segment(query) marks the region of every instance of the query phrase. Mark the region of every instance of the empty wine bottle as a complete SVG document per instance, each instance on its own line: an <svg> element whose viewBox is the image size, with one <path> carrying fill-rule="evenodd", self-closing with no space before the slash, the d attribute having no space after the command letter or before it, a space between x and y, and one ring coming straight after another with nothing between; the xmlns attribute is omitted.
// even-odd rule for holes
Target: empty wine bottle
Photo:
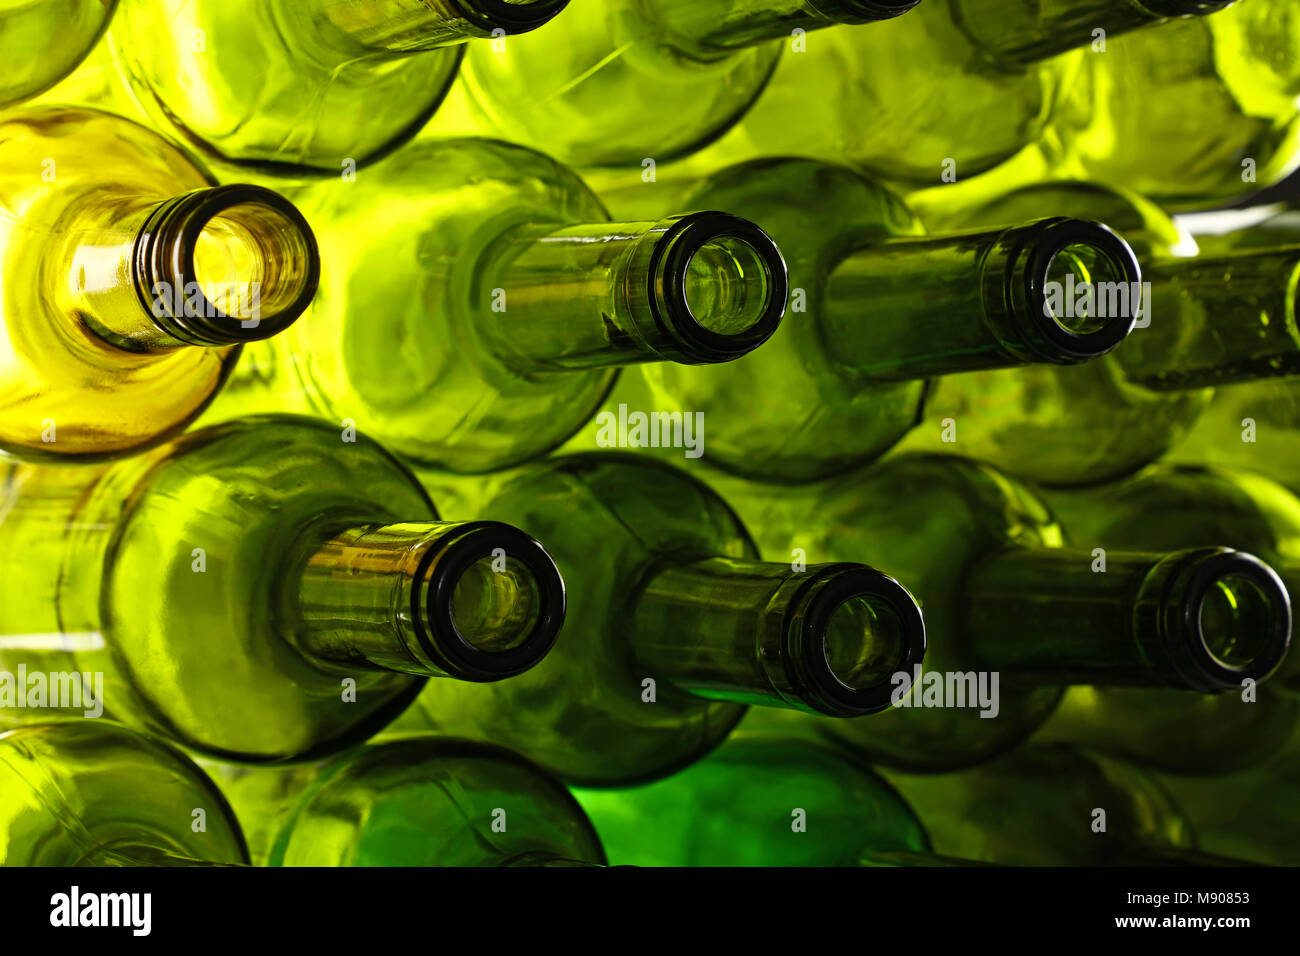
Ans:
<svg viewBox="0 0 1300 956"><path fill-rule="evenodd" d="M255 864L275 866L533 866L605 865L601 844L584 813L562 784L518 755L496 746L431 736L416 736L350 751L326 763L282 768L227 768L214 775L244 825Z"/></svg>
<svg viewBox="0 0 1300 956"><path fill-rule="evenodd" d="M181 431L208 403L240 353L237 345L281 333L301 314L315 293L319 266L314 236L297 209L276 193L247 184L216 187L185 155L145 128L104 113L80 109L32 108L0 114L0 197L4 300L0 305L0 452L28 460L86 461L134 453Z"/></svg>
<svg viewBox="0 0 1300 956"><path fill-rule="evenodd" d="M931 0L903 18L880 29L834 29L807 39L807 54L784 57L759 100L730 135L718 143L715 155L735 160L761 155L802 155L848 163L889 181L922 186L966 180L994 167L1037 139L1077 74L1084 53L1070 52L1096 45L1098 29L1110 37L1161 22L1164 18L1208 13L1226 6L1229 0L1054 0L1050 3L1008 4L1000 0Z"/></svg>
<svg viewBox="0 0 1300 956"><path fill-rule="evenodd" d="M762 344L779 325L786 301L786 271L777 246L753 223L723 213L699 212L654 221L611 223L599 202L573 173L544 156L518 147L486 140L444 140L413 144L351 183L319 183L297 198L319 228L323 259L329 264L319 301L299 334L254 351L224 393L212 417L238 417L258 409L305 411L354 425L411 461L459 472L491 471L535 457L560 444L591 416L610 387L620 365L659 361L706 363L731 361Z"/></svg>
<svg viewBox="0 0 1300 956"><path fill-rule="evenodd" d="M570 604L564 639L543 666L479 693L459 687L449 696L426 693L392 725L395 731L431 731L507 745L570 782L611 787L663 776L697 759L724 738L750 704L844 717L876 713L890 705L890 674L919 662L925 651L925 630L918 607L902 585L879 571L851 562L800 566L761 562L747 532L724 502L678 468L626 453L597 453L553 459L526 467L483 506L483 513L545 535L569 581Z"/></svg>
<svg viewBox="0 0 1300 956"><path fill-rule="evenodd" d="M468 51L458 84L460 115L451 117L446 132L478 132L526 145L574 165L641 164L646 156L660 162L694 151L726 131L760 95L782 51L781 38L801 38L808 32L843 23L850 30L879 28L861 25L897 17L914 7L920 0L605 0L601 3L578 3L545 29L495 46L477 44Z"/></svg>
<svg viewBox="0 0 1300 956"><path fill-rule="evenodd" d="M88 720L37 724L0 733L0 866L147 866L199 864L243 865L249 861L244 838L226 800L209 778L178 750L108 721Z"/></svg>
<svg viewBox="0 0 1300 956"><path fill-rule="evenodd" d="M1300 250L1262 249L1196 254L1197 245L1156 207L1124 191L1086 183L1063 182L1023 188L977 209L953 214L944 220L955 228L988 227L1036 214L1093 214L1124 233L1143 260L1143 316L1123 346L1099 361L1075 368L1037 366L1014 372L984 371L940 381L927 406L927 424L908 437L907 449L933 451L950 450L989 461L1022 476L1053 485L1088 484L1121 477L1156 459L1185 436L1212 396L1212 386L1300 373L1300 346L1291 333L1296 283L1300 280ZM1129 307L1136 295L1100 278L1080 279L1062 290L1065 297Z"/></svg>
<svg viewBox="0 0 1300 956"><path fill-rule="evenodd" d="M1292 594L1300 593L1300 502L1285 489L1263 477L1246 472L1156 466L1121 482L1082 490L1047 492L1046 500L1064 524L1075 546L1091 550L1104 570L1109 549L1186 548L1214 542L1249 550L1271 563ZM1236 692L1207 697L1168 691L1140 691L1124 688L1073 688L1041 732L1041 739L1070 741L1119 755L1148 766L1181 773L1224 773L1259 762L1280 748L1300 715L1298 660L1288 654L1272 681L1256 687L1254 681L1241 680ZM1262 634L1253 626L1238 634L1239 646L1226 646L1219 652L1231 658L1251 657Z"/></svg>
<svg viewBox="0 0 1300 956"><path fill-rule="evenodd" d="M950 774L910 775L887 771L884 775L922 819L937 853L1004 865L1044 866L1113 865L1144 866L1238 866L1242 862L1198 850L1196 835L1185 814L1156 779L1133 766L1063 746L1031 744L981 766Z"/></svg>
<svg viewBox="0 0 1300 956"><path fill-rule="evenodd" d="M932 856L926 833L913 811L884 780L859 760L820 744L741 732L699 761L669 777L637 787L617 790L575 789L574 794L596 826L612 862L642 866L771 866L932 865L950 862Z"/></svg>
<svg viewBox="0 0 1300 956"><path fill-rule="evenodd" d="M894 676L896 707L870 721L825 721L805 715L756 715L756 725L803 724L859 750L880 764L923 773L969 766L1008 750L1048 720L1067 684L1173 689L1195 697L1239 689L1243 679L1262 680L1274 671L1287 649L1292 624L1288 593L1274 571L1251 554L1220 547L1107 551L1104 573L1097 573L1096 556L1085 547L1071 547L1045 504L1025 487L985 464L949 455L897 455L863 471L795 490L722 479L713 482L755 531L764 554L807 561L856 559L890 568L914 589L925 613L929 643L925 672ZM1127 733L1136 738L1145 734L1142 713L1128 713Z"/></svg>
<svg viewBox="0 0 1300 956"><path fill-rule="evenodd" d="M563 10L568 0L194 0L179 5L162 0L123 0L110 41L139 102L158 126L212 157L288 175L346 171L384 155L414 135L437 109L456 74L467 40L531 31Z"/></svg>
<svg viewBox="0 0 1300 956"><path fill-rule="evenodd" d="M362 740L382 726L420 691L428 675L444 678L440 683L499 680L525 671L548 653L564 615L564 589L559 575L543 547L519 530L494 522L443 522L410 473L374 443L307 418L267 416L196 431L145 454L99 469L12 467L5 477L0 551L22 556L0 580L0 690L0 718L28 722L51 714L109 716L225 759L257 763L310 759Z"/></svg>
<svg viewBox="0 0 1300 956"><path fill-rule="evenodd" d="M799 159L772 159L734 166L705 179L682 200L685 208L719 208L760 221L783 251L792 291L788 316L772 345L727 366L707 369L661 365L642 369L656 409L704 409L709 417L708 462L760 480L811 481L869 463L894 445L918 420L928 377L976 369L1080 363L1103 355L1124 339L1134 323L1133 313L1063 310L1047 300L1047 290L1075 273L1128 287L1141 281L1141 269L1127 244L1104 226L1084 220L1035 216L990 231L927 237L905 204L891 191L840 166Z"/></svg>
<svg viewBox="0 0 1300 956"><path fill-rule="evenodd" d="M31 2L7 3L0 10L0 63L5 64L4 74L0 78L0 108L7 108L31 98L50 88L74 70L100 39L115 11L118 0L31 0Z"/></svg>
<svg viewBox="0 0 1300 956"><path fill-rule="evenodd" d="M1300 88L1300 14L1289 0L1242 0L1211 16L1179 20L1129 36L1106 39L1104 53L1089 56L1054 117L1051 132L1093 178L1124 184L1173 210L1218 206L1277 181L1293 169L1300 158L1300 112L1295 104Z"/></svg>

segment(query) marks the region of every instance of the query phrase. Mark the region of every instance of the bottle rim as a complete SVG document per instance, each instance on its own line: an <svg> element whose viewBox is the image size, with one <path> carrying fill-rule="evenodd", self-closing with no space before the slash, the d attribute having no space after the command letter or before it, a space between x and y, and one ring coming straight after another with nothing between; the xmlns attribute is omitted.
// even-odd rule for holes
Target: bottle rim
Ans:
<svg viewBox="0 0 1300 956"><path fill-rule="evenodd" d="M410 612L416 638L422 650L449 676L472 682L492 682L523 673L544 659L556 642L566 614L565 582L549 553L538 541L515 527L497 521L476 521L457 526L449 538L426 550L413 576L420 585L412 589ZM453 593L462 576L476 562L500 552L521 564L532 576L537 589L538 605L532 628L516 645L500 650L487 650L476 645L459 629L453 609Z"/></svg>

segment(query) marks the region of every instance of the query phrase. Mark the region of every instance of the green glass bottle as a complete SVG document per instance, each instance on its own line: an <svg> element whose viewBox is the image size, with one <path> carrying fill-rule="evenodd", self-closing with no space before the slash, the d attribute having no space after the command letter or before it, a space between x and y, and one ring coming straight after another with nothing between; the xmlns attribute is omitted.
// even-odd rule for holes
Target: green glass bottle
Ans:
<svg viewBox="0 0 1300 956"><path fill-rule="evenodd" d="M230 768L216 777L246 829L254 863L273 866L544 866L605 865L605 855L590 822L562 784L518 755L496 746L425 735L364 747L320 765L285 768Z"/></svg>
<svg viewBox="0 0 1300 956"><path fill-rule="evenodd" d="M740 732L696 763L664 779L625 790L574 789L574 795L591 818L613 863L643 866L801 866L937 864L921 822L895 791L860 760L815 743Z"/></svg>
<svg viewBox="0 0 1300 956"><path fill-rule="evenodd" d="M794 490L721 479L713 482L755 531L765 555L809 561L857 560L891 569L914 590L926 617L929 646L924 673L894 677L897 706L870 721L827 721L806 715L756 714L754 724L831 736L884 765L924 773L970 766L1009 750L1048 720L1068 684L1165 689L1207 699L1240 687L1243 678L1264 679L1278 666L1289 641L1291 618L1287 591L1272 569L1250 554L1219 547L1109 551L1105 573L1094 573L1096 558L1086 546L1071 545L1046 505L1027 488L983 463L948 455L896 455L860 472ZM1143 720L1161 720L1159 709L1151 718L1132 713L1126 729L1134 738L1145 733Z"/></svg>
<svg viewBox="0 0 1300 956"><path fill-rule="evenodd" d="M7 108L34 97L53 86L73 71L99 41L116 9L118 0L8 0L0 5L0 63L6 64L0 80L0 108Z"/></svg>
<svg viewBox="0 0 1300 956"><path fill-rule="evenodd" d="M392 725L395 731L430 731L507 745L566 780L592 786L617 786L665 775L701 757L725 737L751 704L845 717L877 713L890 704L891 674L922 659L926 632L913 599L894 578L858 563L807 564L761 562L748 533L727 505L683 470L627 453L595 453L553 459L524 468L482 506L484 514L545 536L570 586L570 602L564 639L544 664L507 682L471 690L466 684L449 695L425 693Z"/></svg>
<svg viewBox="0 0 1300 956"><path fill-rule="evenodd" d="M456 74L467 40L531 31L565 8L567 0L192 0L180 5L162 0L124 0L110 36L120 66L155 125L214 158L288 175L339 173L377 159L412 137L437 109Z"/></svg>
<svg viewBox="0 0 1300 956"><path fill-rule="evenodd" d="M573 173L546 157L520 147L487 140L459 139L416 143L350 182L321 183L296 196L319 231L325 273L320 296L298 334L250 352L213 411L213 418L232 418L267 409L308 412L354 425L411 461L457 472L488 472L536 457L559 445L598 408L622 365L644 362L712 363L733 360L762 344L779 325L786 301L786 272L780 253L764 232L752 223L723 213L699 212L652 221L611 223L600 203Z"/></svg>
<svg viewBox="0 0 1300 956"><path fill-rule="evenodd" d="M1102 181L1122 183L1172 210L1218 206L1280 180L1300 162L1300 65L1300 14L1288 0L1241 0L1212 16L1181 20L1106 42L1104 51L1090 56L1055 117L1052 132L1092 176Z"/></svg>
<svg viewBox="0 0 1300 956"><path fill-rule="evenodd" d="M990 370L941 380L927 403L927 421L901 446L909 450L949 451L986 460L1017 474L1050 485L1083 485L1122 477L1155 460L1184 437L1211 398L1215 386L1300 373L1300 345L1289 331L1295 323L1294 287L1300 279L1300 253L1274 249L1197 252L1196 242L1155 206L1125 191L1082 182L1057 182L1020 189L979 208L943 218L953 228L989 227L1035 215L1093 215L1124 233L1143 262L1143 315L1123 346L1097 362L1069 368L1040 365L1014 371Z"/></svg>
<svg viewBox="0 0 1300 956"><path fill-rule="evenodd" d="M108 721L88 720L36 724L0 733L0 866L152 866L194 863L240 865L249 862L244 838L226 799L203 772L178 750Z"/></svg>
<svg viewBox="0 0 1300 956"><path fill-rule="evenodd" d="M120 118L90 110L41 107L0 113L0 288L0 453L29 460L88 461L135 453L179 432L201 412L226 378L244 343L281 333L297 319L315 294L319 265L314 236L299 211L279 194L252 185L217 186L184 155L152 132Z"/></svg>
<svg viewBox="0 0 1300 956"><path fill-rule="evenodd" d="M376 732L436 675L442 684L497 680L523 672L546 656L564 616L564 587L551 559L534 539L498 522L443 522L410 473L374 443L307 418L265 416L194 432L143 455L100 469L13 467L5 477L0 551L25 557L0 578L0 720L29 722L51 713L107 715L224 759L257 763L309 759L343 748Z"/></svg>
<svg viewBox="0 0 1300 956"><path fill-rule="evenodd" d="M1241 861L1199 851L1196 833L1182 810L1155 778L1128 764L1059 745L1032 744L976 768L949 774L910 775L887 771L886 777L924 822L937 853L991 863L1027 866L1239 866Z"/></svg>
<svg viewBox="0 0 1300 956"><path fill-rule="evenodd" d="M1199 468L1156 466L1121 482L1076 491L1048 493L1045 499L1068 530L1073 544L1105 559L1107 549L1157 549L1194 547L1213 542L1248 550L1269 562L1292 593L1300 593L1300 501L1284 488L1257 474ZM1220 773L1257 763L1282 745L1300 714L1300 660L1287 656L1273 679L1255 688L1252 682L1236 691L1207 698L1170 691L1143 691L1121 688L1073 688L1041 732L1041 739L1077 742L1172 772ZM1246 642L1262 639L1262 635L1242 634ZM1248 642L1235 653L1252 653ZM1131 732L1135 722L1143 728L1141 735Z"/></svg>
<svg viewBox="0 0 1300 956"><path fill-rule="evenodd" d="M920 0L604 0L598 3L577 3L543 30L496 44L477 44L468 50L461 73L460 113L446 132L473 131L520 143L577 166L638 165L648 156L658 163L695 151L726 131L760 95L782 51L782 39L843 23L846 30L873 30L879 26L858 26L900 16Z"/></svg>
<svg viewBox="0 0 1300 956"><path fill-rule="evenodd" d="M921 187L962 181L994 168L1040 137L1063 92L1071 87L1085 53L1074 52L1093 44L1097 28L1113 36L1178 16L1202 14L1226 6L1226 0L1033 0L1011 4L1001 0L929 0L905 18L873 30L834 29L807 39L805 52L784 57L762 96L729 137L719 142L716 155L732 161L760 155L801 155L847 163L889 181Z"/></svg>
<svg viewBox="0 0 1300 956"><path fill-rule="evenodd" d="M918 421L929 377L970 370L1086 362L1114 348L1132 328L1133 315L1056 314L1044 296L1049 282L1063 282L1069 274L1128 285L1142 279L1138 264L1127 244L1104 226L1089 221L1033 216L996 230L929 236L895 193L841 166L800 159L771 159L733 166L705 179L682 200L685 208L719 208L760 221L779 245L788 265L791 296L786 318L771 344L732 364L711 368L659 365L642 369L655 409L706 409L710 428L707 456L711 464L764 481L811 481L871 462L902 438Z"/></svg>

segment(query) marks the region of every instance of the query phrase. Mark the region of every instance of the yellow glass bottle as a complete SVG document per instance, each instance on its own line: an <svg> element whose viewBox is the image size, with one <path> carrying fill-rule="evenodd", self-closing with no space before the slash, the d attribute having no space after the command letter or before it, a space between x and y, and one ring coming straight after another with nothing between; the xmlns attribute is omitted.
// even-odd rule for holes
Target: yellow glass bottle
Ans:
<svg viewBox="0 0 1300 956"><path fill-rule="evenodd" d="M267 338L292 324L313 298L320 273L317 246L309 225L293 205L275 192L251 185L215 186L206 172L155 133L122 118L87 109L44 107L0 113L0 453L32 461L80 461L106 459L140 451L180 431L204 408L228 375L244 342Z"/></svg>

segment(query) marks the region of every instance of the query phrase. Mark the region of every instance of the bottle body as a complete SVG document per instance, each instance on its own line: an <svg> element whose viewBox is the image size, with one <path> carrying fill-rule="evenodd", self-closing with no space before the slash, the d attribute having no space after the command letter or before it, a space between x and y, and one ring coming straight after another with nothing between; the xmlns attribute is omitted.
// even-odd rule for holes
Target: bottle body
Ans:
<svg viewBox="0 0 1300 956"><path fill-rule="evenodd" d="M0 530L6 544L32 556L5 579L4 630L9 636L0 663L9 674L54 675L88 688L64 714L77 717L94 711L226 759L274 763L329 752L374 732L419 691L422 681L409 674L358 666L327 667L297 646L297 577L327 528L435 517L431 503L405 469L367 440L345 444L339 431L307 420L260 418L204 430L96 472L18 466L7 475L8 509ZM29 695L26 706L10 697L5 718L29 722L53 711Z"/></svg>
<svg viewBox="0 0 1300 956"><path fill-rule="evenodd" d="M536 152L492 140L458 139L418 142L352 182L318 183L300 197L309 214L323 223L323 257L333 265L311 317L295 335L254 351L212 412L215 419L237 417L268 405L349 423L415 463L461 473L488 472L525 461L558 446L593 413L617 376L616 366L648 361L726 361L759 345L778 326L785 304L785 266L770 239L751 223L708 211L654 222L610 223L601 204L572 172Z"/></svg>
<svg viewBox="0 0 1300 956"><path fill-rule="evenodd" d="M273 866L422 866L605 865L601 843L584 814L562 784L517 755L498 747L448 738L416 736L358 749L313 767L243 769L220 778L222 787L249 831L254 860Z"/></svg>
<svg viewBox="0 0 1300 956"><path fill-rule="evenodd" d="M760 562L748 534L725 502L679 469L630 454L572 455L529 466L504 484L482 510L545 533L569 579L572 597L564 640L541 666L486 693L454 687L446 698L424 695L393 725L394 732L429 731L505 744L564 779L590 786L618 786L662 776L696 760L722 740L750 704L848 717L877 713L890 705L891 675L920 661L925 652L925 627L913 598L895 579L864 565L850 562L805 566Z"/></svg>
<svg viewBox="0 0 1300 956"><path fill-rule="evenodd" d="M1212 15L1175 20L1136 34L1112 38L1104 55L1090 56L1055 119L1053 131L1097 180L1123 183L1171 210L1222 207L1240 196L1280 180L1295 166L1300 152L1300 114L1293 101L1300 90L1300 74L1294 66L1300 41L1300 22L1288 3L1271 0L1242 0ZM1174 107L1175 103L1198 105L1195 111Z"/></svg>
<svg viewBox="0 0 1300 956"><path fill-rule="evenodd" d="M703 413L709 426L706 457L723 467L768 480L807 481L874 460L900 439L918 420L926 388L925 381L874 383L857 380L837 365L835 343L827 341L819 322L828 306L827 275L853 244L924 234L920 224L897 195L842 167L805 160L768 160L731 167L701 182L683 198L683 208L720 208L762 221L780 245L790 274L791 307L770 345L723 367L648 365L639 370L650 390L651 409Z"/></svg>
<svg viewBox="0 0 1300 956"><path fill-rule="evenodd" d="M12 5L0 13L0 61L7 64L5 77L0 83L0 109L6 109L40 94L74 71L99 40L116 10L118 0L43 0L39 3Z"/></svg>
<svg viewBox="0 0 1300 956"><path fill-rule="evenodd" d="M237 865L249 862L243 836L226 800L208 778L179 751L108 721L70 721L35 725L0 733L0 831L5 849L0 866L152 866L189 862Z"/></svg>
<svg viewBox="0 0 1300 956"><path fill-rule="evenodd" d="M570 599L564 638L544 663L518 678L490 686L457 686L447 695L423 695L392 725L394 731L423 731L497 743L517 751L563 779L595 786L613 786L663 775L700 757L719 743L746 712L743 703L695 697L638 662L628 639L636 587L660 556L675 554L713 555L753 560L758 554L747 532L723 501L677 470L602 455L559 459L530 466L483 505L484 515L550 536L549 545L568 582Z"/></svg>
<svg viewBox="0 0 1300 956"><path fill-rule="evenodd" d="M781 245L790 277L791 301L778 343L716 369L659 366L642 371L657 409L706 409L710 426L709 461L727 470L760 480L794 483L815 480L868 463L889 449L917 422L929 378L982 368L1085 362L1109 351L1128 334L1134 320L1117 312L1081 322L1048 305L1043 293L1064 262L1086 259L1099 273L1132 285L1141 273L1126 242L1098 223L1048 216L991 230L926 237L910 211L892 192L839 165L790 158L755 161L728 168L704 180L682 200L687 207L714 206L758 217Z"/></svg>
<svg viewBox="0 0 1300 956"><path fill-rule="evenodd" d="M657 5L622 0L596 4L573 4L557 21L533 33L497 45L479 44L468 51L461 73L469 124L485 133L530 146L573 166L638 165L647 156L659 163L696 150L729 128L762 91L782 50L779 42L767 41L736 49L705 51L694 48L688 38L676 36L657 16ZM721 15L729 4L714 3Z"/></svg>
<svg viewBox="0 0 1300 956"><path fill-rule="evenodd" d="M1079 66L1079 53L1024 64L999 60L979 32L1027 28L1038 11L965 0L921 4L906 16L870 29L839 27L803 38L807 53L786 53L767 88L733 133L718 143L718 151L735 160L763 155L803 155L848 164L887 181L919 187L972 177L995 167L1038 138Z"/></svg>
<svg viewBox="0 0 1300 956"><path fill-rule="evenodd" d="M925 823L936 853L1001 865L1032 866L1127 865L1174 861L1180 851L1194 850L1197 844L1189 822L1157 780L1122 762L1102 759L1067 747L1032 744L978 767L943 775L884 774Z"/></svg>
<svg viewBox="0 0 1300 956"><path fill-rule="evenodd" d="M459 66L463 45L418 47L420 5L402 0L347 5L318 0L198 0L178 7L153 0L129 0L122 5L110 42L139 102L156 124L213 158L281 173L336 175L386 154L418 131L439 106ZM364 29L366 17L388 17L393 29L409 21L415 22L409 50L372 41ZM436 15L425 5L423 15L432 19ZM338 116L352 117L347 123L336 122Z"/></svg>
<svg viewBox="0 0 1300 956"><path fill-rule="evenodd" d="M870 853L924 854L930 848L924 829L906 803L884 781L863 764L819 744L737 733L704 759L666 779L625 790L576 790L574 794L595 823L613 863L641 866L857 866Z"/></svg>

